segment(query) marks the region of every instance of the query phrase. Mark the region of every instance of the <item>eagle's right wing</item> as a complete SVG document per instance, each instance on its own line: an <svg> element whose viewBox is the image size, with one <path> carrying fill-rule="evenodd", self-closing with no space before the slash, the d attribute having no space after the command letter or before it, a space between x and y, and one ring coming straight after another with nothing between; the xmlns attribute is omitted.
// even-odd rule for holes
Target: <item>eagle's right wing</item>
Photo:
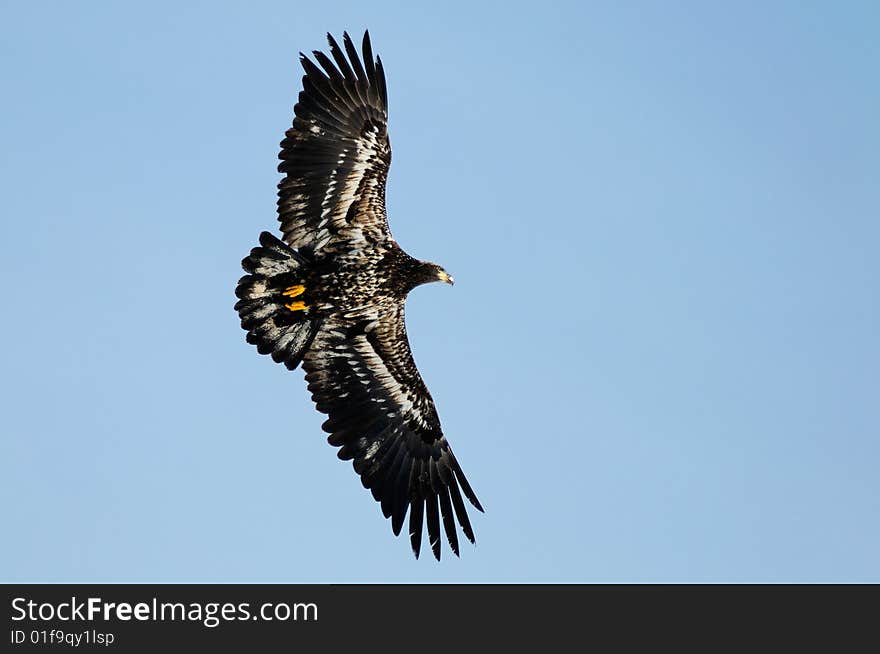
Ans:
<svg viewBox="0 0 880 654"><path fill-rule="evenodd" d="M384 515L391 518L394 535L399 534L408 510L410 514L409 528L412 547L418 557L421 543L423 517L427 516L427 529L434 556L440 558L440 517L453 552L458 556L458 539L454 521L456 517L465 536L474 543L474 536L461 493L479 510L483 510L442 432L433 401L414 363L406 334L403 309L401 305L352 320L336 317L325 320L303 361L307 382L318 410L330 416L323 426L332 445L341 446L338 456L345 460L351 459L364 485L381 504Z"/></svg>
<svg viewBox="0 0 880 654"><path fill-rule="evenodd" d="M287 176L279 183L278 215L285 242L308 255L324 249L349 250L385 240L389 235L385 209L385 185L391 158L391 151L387 133L387 93L383 67L378 56L374 61L368 32L363 39L363 65L349 36L346 32L343 40L348 59L331 35L327 35L334 63L320 51L313 52L320 68L302 54L301 61L304 68L303 89L294 108L295 118L281 145L279 171Z"/></svg>

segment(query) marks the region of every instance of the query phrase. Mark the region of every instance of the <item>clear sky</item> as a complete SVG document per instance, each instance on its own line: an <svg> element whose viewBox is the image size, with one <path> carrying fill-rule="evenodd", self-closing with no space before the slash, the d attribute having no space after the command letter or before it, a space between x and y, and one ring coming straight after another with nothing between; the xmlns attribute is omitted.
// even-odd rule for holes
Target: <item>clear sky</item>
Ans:
<svg viewBox="0 0 880 654"><path fill-rule="evenodd" d="M0 577L3 581L566 582L717 581L880 581L880 83L880 10L874 2L397 3L398 2L4 3L0 13L2 271L3 289L0 474ZM327 444L300 372L290 373L247 345L232 306L240 262L263 229L275 229L276 155L301 83L297 52L325 47L324 33L369 29L387 70L393 149L387 204L395 237L412 255L442 263L457 284L421 286L408 300L408 326L417 363L437 403L444 429L487 512L471 511L478 544L437 563L426 552L416 561L346 462Z"/></svg>

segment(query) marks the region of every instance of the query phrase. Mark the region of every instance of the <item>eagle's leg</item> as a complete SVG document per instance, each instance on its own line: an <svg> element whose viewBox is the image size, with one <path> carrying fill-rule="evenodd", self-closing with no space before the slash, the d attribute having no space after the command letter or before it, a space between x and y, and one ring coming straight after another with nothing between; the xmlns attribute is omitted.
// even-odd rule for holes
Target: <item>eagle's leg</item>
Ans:
<svg viewBox="0 0 880 654"><path fill-rule="evenodd" d="M283 291L282 295L289 297L292 299L301 295L305 292L305 286L301 285L293 285L288 287ZM302 301L297 301L285 305L285 308L293 312L308 309L307 305Z"/></svg>
<svg viewBox="0 0 880 654"><path fill-rule="evenodd" d="M292 298L302 295L305 291L305 286L301 285L295 285L287 287L283 292L282 295Z"/></svg>

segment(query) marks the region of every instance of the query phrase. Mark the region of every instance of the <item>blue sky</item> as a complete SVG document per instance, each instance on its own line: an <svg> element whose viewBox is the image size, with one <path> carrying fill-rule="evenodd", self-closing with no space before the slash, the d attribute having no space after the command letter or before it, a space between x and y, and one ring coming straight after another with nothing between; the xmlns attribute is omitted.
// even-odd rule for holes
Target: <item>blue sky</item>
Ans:
<svg viewBox="0 0 880 654"><path fill-rule="evenodd" d="M0 121L3 291L0 472L0 579L7 581L551 582L880 581L880 345L880 152L877 5L871 2L677 3L304 3L35 3L6 3L0 10L4 121ZM296 53L323 47L325 31L360 33L367 26L387 70L394 158L387 193L392 230L410 254L442 263L457 285L419 287L407 302L408 327L416 359L436 401L446 433L487 512L472 515L478 546L463 545L461 558L414 560L350 468L327 443L301 377L255 354L232 311L239 263L263 229L275 229L276 154L301 82Z"/></svg>

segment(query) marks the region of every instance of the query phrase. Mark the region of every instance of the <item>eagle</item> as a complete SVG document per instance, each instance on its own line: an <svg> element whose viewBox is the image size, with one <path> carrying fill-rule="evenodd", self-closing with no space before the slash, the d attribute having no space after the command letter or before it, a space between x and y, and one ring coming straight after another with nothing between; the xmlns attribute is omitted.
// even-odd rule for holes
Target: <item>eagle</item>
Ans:
<svg viewBox="0 0 880 654"><path fill-rule="evenodd" d="M264 231L241 265L247 274L237 282L235 304L247 342L291 370L301 366L316 409L329 417L322 426L341 460L350 460L364 487L370 490L397 537L408 514L411 548L418 559L425 522L434 558L441 560L440 520L452 552L460 555L456 523L470 543L476 542L463 497L482 513L483 509L442 431L435 404L415 364L407 336L404 309L407 294L419 285L436 281L453 284L453 279L441 266L409 256L393 239L386 216L385 189L392 154L387 129L388 107L386 80L381 58L373 56L369 32L364 32L360 55L346 31L342 46L328 33L329 55L314 50L314 61L300 53L304 74L292 124L281 143L277 209L282 239Z"/></svg>

